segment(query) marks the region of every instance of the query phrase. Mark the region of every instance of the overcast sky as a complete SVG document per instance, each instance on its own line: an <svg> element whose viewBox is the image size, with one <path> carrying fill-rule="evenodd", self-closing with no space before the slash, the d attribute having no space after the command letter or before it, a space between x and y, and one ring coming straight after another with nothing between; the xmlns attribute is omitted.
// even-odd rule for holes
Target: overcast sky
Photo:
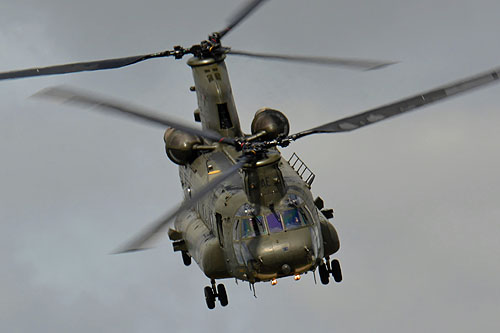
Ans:
<svg viewBox="0 0 500 333"><path fill-rule="evenodd" d="M306 138L283 150L287 158L295 151L317 175L312 190L337 212L333 221L340 233L342 248L338 254L345 277L341 284L315 285L311 273L298 282L284 278L276 285L256 284L258 299L254 299L247 284L226 280L230 306L209 311L204 303L203 288L209 281L195 264L186 268L166 237L156 249L135 254L111 256L109 252L182 199L176 168L163 153L162 129L86 110L27 98L44 87L64 84L95 91L158 110L190 122L197 98L188 90L193 81L186 60L160 59L117 70L0 82L0 245L0 332L134 332L203 331L233 332L326 330L337 332L495 332L500 330L500 204L500 149L500 84L346 134L322 135ZM264 105L282 110L290 118L292 133L405 97L500 65L499 24L500 2L494 0L378 0L325 0L321 1L271 0L224 39L224 44L243 50L334 56L352 56L401 62L380 71L363 72L231 57L227 62L243 130L248 132L254 112ZM179 44L188 47L221 28L242 1L99 0L0 1L0 71L161 51Z"/></svg>

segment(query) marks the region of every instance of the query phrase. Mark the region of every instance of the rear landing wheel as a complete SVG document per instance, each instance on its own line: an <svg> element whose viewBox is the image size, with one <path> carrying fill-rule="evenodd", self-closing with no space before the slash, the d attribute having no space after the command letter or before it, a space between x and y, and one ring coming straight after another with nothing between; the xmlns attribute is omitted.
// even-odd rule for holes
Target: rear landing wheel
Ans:
<svg viewBox="0 0 500 333"><path fill-rule="evenodd" d="M329 282L329 272L326 266L327 265L323 263L318 267L320 279L322 283L322 284L327 285Z"/></svg>
<svg viewBox="0 0 500 333"><path fill-rule="evenodd" d="M331 273L333 277L336 282L341 282L342 280L342 273L340 264L338 260L337 259L333 259L331 263Z"/></svg>
<svg viewBox="0 0 500 333"><path fill-rule="evenodd" d="M213 292L211 287L207 286L204 289L205 298L207 306L210 309L214 309L215 307L215 296Z"/></svg>
<svg viewBox="0 0 500 333"><path fill-rule="evenodd" d="M186 251L182 251L182 256L183 262L185 266L189 266L191 263L191 257Z"/></svg>

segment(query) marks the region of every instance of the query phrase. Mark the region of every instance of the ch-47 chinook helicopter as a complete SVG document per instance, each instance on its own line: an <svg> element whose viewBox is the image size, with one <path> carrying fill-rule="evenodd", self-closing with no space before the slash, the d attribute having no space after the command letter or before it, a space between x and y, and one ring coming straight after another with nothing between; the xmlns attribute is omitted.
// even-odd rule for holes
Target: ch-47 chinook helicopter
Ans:
<svg viewBox="0 0 500 333"><path fill-rule="evenodd" d="M193 56L186 62L192 69L195 85L190 89L196 92L199 107L194 114L195 120L201 123L202 129L179 123L158 113L60 87L43 90L37 95L89 106L97 106L104 110L128 116L134 119L167 127L164 138L168 157L179 166L180 181L184 192L184 202L118 249L116 254L146 249L169 227L168 236L173 242L174 251L180 251L185 265L190 265L192 257L212 283L204 289L207 306L213 310L217 298L223 307L229 304L224 284L216 284L216 280L230 278L248 281L252 287L257 282L270 281L274 284L278 278L293 276L298 280L301 274L318 269L321 282L328 285L330 273L337 282L343 280L339 260L329 258L339 250L340 244L336 230L329 221L333 216L332 209L325 209L322 198L314 199L310 189L315 175L297 158L288 162L281 155L277 147L286 147L294 141L312 134L344 132L353 130L482 86L498 80L500 72L498 68L389 104L293 134L289 134L289 122L282 112L265 107L257 111L251 125L251 135L244 134L241 129L225 63L226 55L235 55L327 65L336 65L365 70L378 68L391 64L386 62L331 58L281 55L237 51L221 45L222 38L265 1L253 0L246 3L223 30L211 34L207 39L187 49L177 45L172 50L137 56L29 69L0 73L0 80L117 68L160 57L173 57L179 59L188 54Z"/></svg>

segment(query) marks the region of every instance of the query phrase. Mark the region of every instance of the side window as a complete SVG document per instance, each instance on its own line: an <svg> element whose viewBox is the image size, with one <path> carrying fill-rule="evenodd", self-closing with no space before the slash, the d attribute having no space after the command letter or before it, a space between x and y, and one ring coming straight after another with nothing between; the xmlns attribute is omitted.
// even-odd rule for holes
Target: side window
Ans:
<svg viewBox="0 0 500 333"><path fill-rule="evenodd" d="M216 224L217 226L219 243L221 247L224 247L224 242L223 229L223 225L222 216L218 213L215 214L216 220Z"/></svg>
<svg viewBox="0 0 500 333"><path fill-rule="evenodd" d="M249 218L245 218L243 219L242 220L242 238L254 237L255 236L255 232Z"/></svg>
<svg viewBox="0 0 500 333"><path fill-rule="evenodd" d="M233 235L233 239L236 240L240 240L241 236L240 238L241 233L239 229L240 221L240 219L237 219L235 225L234 224Z"/></svg>

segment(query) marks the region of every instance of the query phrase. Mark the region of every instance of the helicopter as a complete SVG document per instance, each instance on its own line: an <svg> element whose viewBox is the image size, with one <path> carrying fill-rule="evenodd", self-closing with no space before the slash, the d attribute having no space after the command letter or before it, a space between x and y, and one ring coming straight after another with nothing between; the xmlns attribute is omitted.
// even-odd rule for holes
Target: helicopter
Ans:
<svg viewBox="0 0 500 333"><path fill-rule="evenodd" d="M318 269L321 281L327 285L331 273L336 281L342 279L339 261L328 259L341 247L334 227L328 220L334 213L325 209L321 199L313 200L310 190L314 176L303 179L292 163L283 159L277 147L286 147L296 140L312 134L350 131L472 89L497 80L499 70L495 70L456 82L404 100L290 135L288 120L280 111L264 108L257 112L253 121L251 135L245 135L241 131L224 60L227 54L306 62L327 63L373 69L379 68L391 63L316 58L284 56L236 51L222 46L221 39L264 1L253 1L248 3L226 28L190 48L176 47L172 50L141 56L57 66L4 73L0 73L0 79L4 79L123 67L148 59L159 57L172 57L179 59L189 54L194 56L187 63L192 68L199 108L194 114L195 120L201 122L203 130L180 124L148 110L137 109L112 101L62 88L54 88L43 91L38 96L52 97L79 104L98 106L139 119L170 127L165 134L166 153L172 161L178 164L185 200L175 211L171 212L131 241L116 251L120 253L139 250L149 247L153 240L174 221L174 228L169 231L169 237L174 243L174 250L181 252L184 263L189 265L192 257L212 282L204 291L208 308L213 308L217 297L223 307L228 304L223 284L216 285L215 280L233 277L253 283L291 276L297 276L308 271Z"/></svg>

